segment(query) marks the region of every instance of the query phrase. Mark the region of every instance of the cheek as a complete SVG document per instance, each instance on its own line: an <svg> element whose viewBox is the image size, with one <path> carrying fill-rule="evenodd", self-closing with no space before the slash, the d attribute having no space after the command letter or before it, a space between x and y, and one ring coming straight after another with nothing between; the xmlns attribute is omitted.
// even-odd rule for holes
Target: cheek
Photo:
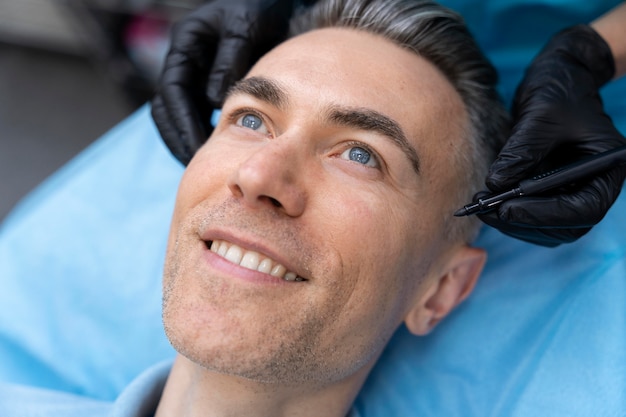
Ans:
<svg viewBox="0 0 626 417"><path fill-rule="evenodd" d="M319 212L322 216L322 222L328 226L332 224L332 228L327 228L335 247L343 253L345 258L357 261L364 267L371 267L390 262L394 257L404 257L404 252L409 249L409 235L415 236L427 232L421 229L414 216L407 212L405 203L396 201L392 198L381 198L381 193L355 192L343 189L323 198L325 205Z"/></svg>
<svg viewBox="0 0 626 417"><path fill-rule="evenodd" d="M341 261L342 273L337 287L345 289L342 295L347 309L362 315L379 315L383 312L388 312L397 317L405 303L399 299L413 284L413 278L420 275L425 268L420 264L425 261L415 243L426 239L419 239L420 231L414 225L406 212L395 208L393 202L370 198L363 194L336 193L334 198L325 199L328 205L321 213L326 213L322 219L328 232L324 239L337 253Z"/></svg>
<svg viewBox="0 0 626 417"><path fill-rule="evenodd" d="M237 162L233 160L234 152L230 152L221 145L219 141L215 140L213 142L209 142L202 146L190 162L186 169L180 182L176 201L175 214L186 212L211 196L217 195L217 193L227 191L227 180L229 175L232 171L233 167Z"/></svg>
<svg viewBox="0 0 626 417"><path fill-rule="evenodd" d="M194 156L185 170L178 187L175 205L170 225L167 254L173 253L176 242L181 230L189 220L193 209L211 197L223 198L223 194L228 192L226 179L229 172L228 165L228 158L217 158L220 149L214 151L215 146L205 144Z"/></svg>

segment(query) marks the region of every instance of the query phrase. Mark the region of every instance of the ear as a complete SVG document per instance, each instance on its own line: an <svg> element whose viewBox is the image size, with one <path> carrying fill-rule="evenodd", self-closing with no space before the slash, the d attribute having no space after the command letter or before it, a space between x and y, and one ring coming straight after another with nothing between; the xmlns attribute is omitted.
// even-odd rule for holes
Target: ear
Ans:
<svg viewBox="0 0 626 417"><path fill-rule="evenodd" d="M482 249L465 246L456 249L456 251L434 278L430 277L432 281L404 320L408 328L414 335L426 335L449 313L469 295L474 287L486 261L486 252Z"/></svg>

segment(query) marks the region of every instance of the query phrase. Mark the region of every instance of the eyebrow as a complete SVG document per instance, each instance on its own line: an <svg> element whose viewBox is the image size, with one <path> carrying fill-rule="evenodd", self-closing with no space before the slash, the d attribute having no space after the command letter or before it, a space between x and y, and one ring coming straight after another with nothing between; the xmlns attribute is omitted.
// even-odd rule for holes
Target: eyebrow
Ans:
<svg viewBox="0 0 626 417"><path fill-rule="evenodd" d="M243 79L234 84L229 90L227 96L235 94L244 94L252 96L262 101L264 101L280 109L282 109L288 104L287 95L282 87L272 80L262 77L251 77L249 78Z"/></svg>
<svg viewBox="0 0 626 417"><path fill-rule="evenodd" d="M379 112L367 108L336 106L331 106L326 115L326 119L335 124L360 130L376 132L388 139L402 151L409 160L415 172L419 175L420 171L420 165L417 152L408 140L399 124L395 121ZM284 109L288 104L288 95L280 85L268 78L255 76L238 81L228 92L228 96L235 94L246 94L265 102L279 109Z"/></svg>

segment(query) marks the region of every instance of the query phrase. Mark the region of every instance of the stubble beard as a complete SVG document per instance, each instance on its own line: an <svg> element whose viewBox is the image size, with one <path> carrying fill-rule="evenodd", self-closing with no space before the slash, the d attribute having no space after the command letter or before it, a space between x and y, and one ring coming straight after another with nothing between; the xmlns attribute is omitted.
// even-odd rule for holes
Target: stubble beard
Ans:
<svg viewBox="0 0 626 417"><path fill-rule="evenodd" d="M179 297L181 278L186 272L186 268L193 269L192 265L184 264L184 248L194 244L194 235L212 221L223 221L225 212L232 207L220 207L207 214L194 217L179 230L172 248L168 249L164 271L163 300L163 320L165 332L173 347L181 354L193 362L212 372L234 376L267 384L289 385L299 383L309 383L317 381L322 385L341 379L355 371L363 363L356 363L351 366L344 360L337 359L338 352L334 345L322 347L320 342L327 323L332 323L337 320L340 309L333 311L322 311L314 304L292 306L294 311L285 311L285 317L274 320L284 331L279 334L275 333L268 334L257 346L248 346L248 350L231 349L225 345L218 345L208 348L196 341L203 339L197 335L204 330L197 325L193 335L185 331L185 323L180 323L181 317L185 317L184 306ZM270 230L262 230L263 236L277 235L276 239L293 239L291 233L284 231L270 234ZM310 247L301 243L303 239L296 239L292 245L302 253L312 254ZM237 220L237 227L255 227L250 225L242 225L243 221ZM286 327L284 321L290 321L294 324ZM259 321L267 319L264 317L257 317ZM333 362L342 366L332 367ZM214 336L204 334L203 338ZM222 337L216 333L215 338Z"/></svg>

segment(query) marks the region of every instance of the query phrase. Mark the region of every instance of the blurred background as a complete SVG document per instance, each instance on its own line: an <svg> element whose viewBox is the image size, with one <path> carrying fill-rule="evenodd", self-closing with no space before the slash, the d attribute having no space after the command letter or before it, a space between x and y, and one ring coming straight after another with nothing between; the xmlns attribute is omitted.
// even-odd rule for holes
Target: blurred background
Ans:
<svg viewBox="0 0 626 417"><path fill-rule="evenodd" d="M169 31L173 23L200 4L203 0L0 0L0 222L19 200L42 181L92 142L150 99L168 46Z"/></svg>

